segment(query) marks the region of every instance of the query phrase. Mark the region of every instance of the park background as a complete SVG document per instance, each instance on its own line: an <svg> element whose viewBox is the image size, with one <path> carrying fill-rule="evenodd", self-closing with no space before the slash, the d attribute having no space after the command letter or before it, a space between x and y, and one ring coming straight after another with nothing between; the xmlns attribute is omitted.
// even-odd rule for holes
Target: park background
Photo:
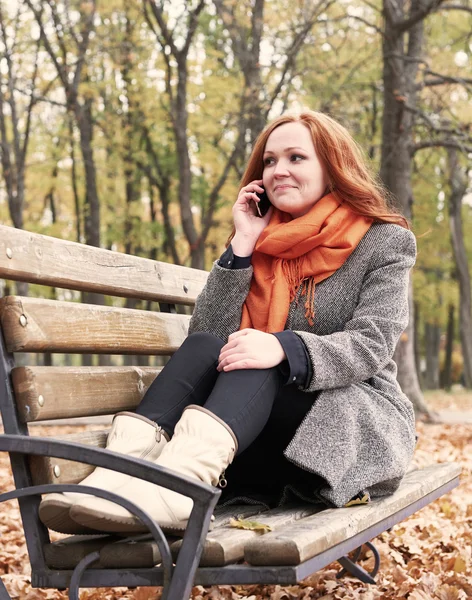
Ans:
<svg viewBox="0 0 472 600"><path fill-rule="evenodd" d="M0 222L32 231L159 260L208 269L221 252L231 229L231 209L252 143L267 121L288 110L312 109L326 112L349 128L391 194L396 207L408 217L418 242L418 260L413 272L410 296L411 320L395 351L401 385L416 407L420 436L418 460L457 460L464 465L463 485L447 499L434 504L433 515L405 528L407 539L415 526L427 542L424 561L415 562L419 545L385 541L385 554L393 565L384 577L384 597L351 583L323 587L322 578L306 597L399 598L453 600L472 597L470 534L472 487L470 483L472 426L466 423L472 409L472 302L471 298L472 216L471 162L472 152L472 5L469 0L188 0L0 0ZM44 354L42 364L154 364L155 357L68 356ZM74 301L81 299L72 292L21 283L2 282L2 294L15 293ZM20 587L27 578L20 549L15 559L1 551L3 570L18 585L19 597L39 593ZM21 545L15 508L1 516L2 533ZM97 294L82 294L83 301L99 304L125 302L126 307L152 309L153 305L106 298ZM426 532L430 521L441 535ZM438 578L424 581L426 571ZM445 543L444 531L453 531Z"/></svg>

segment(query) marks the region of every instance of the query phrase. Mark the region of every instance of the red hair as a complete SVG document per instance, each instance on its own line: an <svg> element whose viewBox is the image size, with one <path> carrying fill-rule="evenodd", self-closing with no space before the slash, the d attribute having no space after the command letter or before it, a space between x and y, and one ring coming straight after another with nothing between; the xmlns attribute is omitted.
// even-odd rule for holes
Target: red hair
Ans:
<svg viewBox="0 0 472 600"><path fill-rule="evenodd" d="M273 121L261 132L255 143L240 185L240 189L256 179L262 179L263 167L263 155L268 138L277 127L289 123L300 122L310 131L317 155L327 171L329 190L338 200L351 208L354 213L371 218L376 222L393 223L409 228L407 219L391 207L392 202L388 192L372 173L367 165L361 148L344 127L326 114L313 111L306 111L298 115L283 115ZM234 230L228 242L228 244L234 235Z"/></svg>

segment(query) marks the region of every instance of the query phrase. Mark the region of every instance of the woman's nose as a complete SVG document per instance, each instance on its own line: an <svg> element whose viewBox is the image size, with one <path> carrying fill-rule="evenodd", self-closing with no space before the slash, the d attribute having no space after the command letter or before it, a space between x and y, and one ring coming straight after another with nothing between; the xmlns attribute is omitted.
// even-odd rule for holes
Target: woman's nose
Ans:
<svg viewBox="0 0 472 600"><path fill-rule="evenodd" d="M284 177L289 175L288 164L284 161L278 161L276 165L275 166L274 172L274 176L283 177Z"/></svg>

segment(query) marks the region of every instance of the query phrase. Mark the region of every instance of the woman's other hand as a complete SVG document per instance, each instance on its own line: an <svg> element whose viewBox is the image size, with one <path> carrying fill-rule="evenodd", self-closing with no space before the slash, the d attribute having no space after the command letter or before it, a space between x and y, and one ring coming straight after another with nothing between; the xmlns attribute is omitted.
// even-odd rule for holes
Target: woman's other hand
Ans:
<svg viewBox="0 0 472 600"><path fill-rule="evenodd" d="M233 207L233 219L236 232L231 243L234 254L238 256L250 256L253 252L256 243L261 233L268 223L273 210L271 207L264 217L259 217L256 210L255 205L258 201L257 192L261 193L265 190L261 185L263 180L255 180L240 189L238 197Z"/></svg>
<svg viewBox="0 0 472 600"><path fill-rule="evenodd" d="M286 357L285 353L279 341L274 335L266 333L253 329L244 329L234 333L229 336L227 344L222 348L219 358L218 371L229 371L241 369L264 369L276 366L282 362Z"/></svg>

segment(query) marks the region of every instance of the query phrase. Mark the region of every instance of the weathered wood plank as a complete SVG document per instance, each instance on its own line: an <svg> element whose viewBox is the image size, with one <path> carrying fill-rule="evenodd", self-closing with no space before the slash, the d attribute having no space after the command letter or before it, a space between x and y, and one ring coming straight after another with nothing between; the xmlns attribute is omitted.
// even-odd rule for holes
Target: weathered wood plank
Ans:
<svg viewBox="0 0 472 600"><path fill-rule="evenodd" d="M31 456L29 458L30 469L34 485L50 484L54 483L73 484L78 483L93 471L94 467L88 464L53 457ZM57 439L76 442L103 448L106 446L108 431L94 431L60 436L56 436L51 439Z"/></svg>
<svg viewBox="0 0 472 600"><path fill-rule="evenodd" d="M244 548L248 542L262 536L254 531L238 529L231 527L227 524L208 533L200 562L200 566L221 566L237 562L243 559L244 555ZM275 509L265 512L257 520L276 529L313 514L319 510L320 506L310 505L304 505L295 507L288 507L281 509ZM172 548L173 552L177 553L181 545L181 541L177 541Z"/></svg>
<svg viewBox="0 0 472 600"><path fill-rule="evenodd" d="M133 367L18 367L12 370L12 380L19 414L22 422L31 422L54 419L111 414L125 410L133 410L138 404L156 376L163 369L159 367Z"/></svg>
<svg viewBox="0 0 472 600"><path fill-rule="evenodd" d="M110 295L192 305L206 282L207 272L133 256L29 232L2 225L0 229L0 277L13 280L17 280L70 289L99 292Z"/></svg>
<svg viewBox="0 0 472 600"><path fill-rule="evenodd" d="M81 560L90 553L100 550L103 546L117 541L118 538L108 535L81 535L79 536L73 536L48 544L44 545L45 562L49 568L58 569L74 569ZM100 560L88 567L90 568L104 568Z"/></svg>
<svg viewBox="0 0 472 600"><path fill-rule="evenodd" d="M136 541L124 541L117 544L110 544L103 547L100 553L100 563L105 568L141 568L152 567L161 562L161 556L156 542L150 539ZM213 530L228 525L230 519L240 515L244 518L248 518L258 513L263 508L259 506L237 505L239 506L217 507L215 514L215 520L213 524ZM170 548L175 561L181 546L181 540L177 538L173 538L169 537Z"/></svg>
<svg viewBox="0 0 472 600"><path fill-rule="evenodd" d="M348 508L328 509L265 535L251 540L245 545L244 559L252 565L295 565L311 558L392 515L458 476L461 471L460 465L452 463L434 465L408 473L396 493L391 496L375 501L368 505L356 506Z"/></svg>
<svg viewBox="0 0 472 600"><path fill-rule="evenodd" d="M126 353L163 355L175 352L186 337L190 318L186 315L170 314L57 301L34 298L26 298L10 296L2 299L0 304L2 329L9 352L65 352L122 354Z"/></svg>

